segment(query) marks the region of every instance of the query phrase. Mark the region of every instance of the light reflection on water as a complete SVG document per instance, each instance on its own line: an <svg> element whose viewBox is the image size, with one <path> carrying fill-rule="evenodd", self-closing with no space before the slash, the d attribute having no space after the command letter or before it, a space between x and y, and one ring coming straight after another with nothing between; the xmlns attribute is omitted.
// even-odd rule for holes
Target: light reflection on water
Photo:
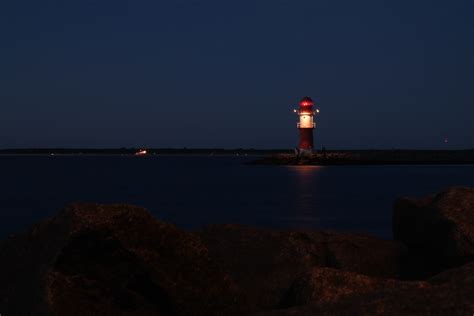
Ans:
<svg viewBox="0 0 474 316"><path fill-rule="evenodd" d="M287 166L288 169L294 178L295 188L295 199L294 216L288 216L280 219L294 222L292 226L295 228L302 228L300 229L312 228L321 226L321 219L318 213L317 195L315 192L321 184L320 177L320 173L326 167L320 166Z"/></svg>
<svg viewBox="0 0 474 316"><path fill-rule="evenodd" d="M244 165L245 162L255 158L231 157L170 156L134 157L109 156L105 157L78 156L50 157L14 157L2 156L0 162L0 239L10 233L25 229L34 222L54 214L66 204L78 201L105 203L128 203L145 207L156 217L187 229L195 229L210 224L228 223L284 229L289 228L325 229L363 232L387 238L391 238L391 218L394 199L399 196L421 196L434 193L454 185L474 186L474 166L256 166Z"/></svg>

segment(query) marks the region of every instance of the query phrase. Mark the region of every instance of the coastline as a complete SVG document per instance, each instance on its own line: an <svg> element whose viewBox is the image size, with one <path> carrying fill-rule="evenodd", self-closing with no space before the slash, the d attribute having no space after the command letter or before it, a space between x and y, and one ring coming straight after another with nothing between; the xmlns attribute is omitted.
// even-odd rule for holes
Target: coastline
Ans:
<svg viewBox="0 0 474 316"><path fill-rule="evenodd" d="M321 166L338 165L342 166L347 165L351 166L358 165L365 166L378 165L474 165L474 149L442 150L418 150L404 149L382 150L353 150L319 151L309 155L296 156L291 150L277 149L244 149L196 148L192 149L184 148L156 148L147 149L148 153L139 158L164 156L177 157L189 156L204 157L249 157L254 159L244 164L251 165L308 165ZM133 157L139 149L133 148L101 149L43 148L41 149L0 149L0 157L30 156L47 157L45 156L76 157Z"/></svg>

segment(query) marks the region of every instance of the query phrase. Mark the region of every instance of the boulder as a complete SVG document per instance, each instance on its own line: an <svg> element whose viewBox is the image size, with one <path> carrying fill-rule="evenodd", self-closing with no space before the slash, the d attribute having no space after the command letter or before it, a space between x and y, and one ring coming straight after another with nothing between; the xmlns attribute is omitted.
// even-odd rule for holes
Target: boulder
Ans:
<svg viewBox="0 0 474 316"><path fill-rule="evenodd" d="M142 208L123 205L76 204L68 207L57 216L36 226L26 234L10 238L1 245L2 259L0 263L0 311L6 315L93 315L97 314L116 315L204 315L240 313L239 293L228 275L220 270L211 260L205 247L197 236L179 230L172 225L158 221Z"/></svg>
<svg viewBox="0 0 474 316"><path fill-rule="evenodd" d="M382 291L389 289L398 289L418 287L422 288L427 286L427 282L403 282L393 279L376 278L351 272L343 271L335 269L315 267L310 270L295 281L286 294L283 306L290 307L308 304L329 304L336 303L342 300L366 295L372 293Z"/></svg>
<svg viewBox="0 0 474 316"><path fill-rule="evenodd" d="M229 273L248 298L248 304L256 309L266 309L286 306L285 298L288 290L300 276L306 274L314 267L328 267L373 276L394 278L398 276L399 261L405 248L396 242L382 240L364 235L339 233L326 231L313 232L309 231L283 231L256 229L234 225L214 225L206 228L197 233L207 247L210 255L223 269Z"/></svg>
<svg viewBox="0 0 474 316"><path fill-rule="evenodd" d="M474 188L454 187L433 196L418 199L402 198L396 200L393 216L393 231L394 239L403 243L408 247L408 255L404 260L404 270L409 278L422 278L432 275L448 268L461 265L474 259Z"/></svg>
<svg viewBox="0 0 474 316"><path fill-rule="evenodd" d="M339 270L324 268L315 268L308 274L299 279L290 290L288 300L289 308L269 311L256 314L261 316L314 315L471 315L474 308L474 268L472 264L446 272L427 281L402 281L369 277Z"/></svg>
<svg viewBox="0 0 474 316"><path fill-rule="evenodd" d="M183 231L170 224L159 221L142 208L124 205L75 204L67 207L56 216L35 226L28 232L0 242L0 313L7 315L244 315L263 313L267 315L321 315L348 314L360 315L449 314L471 314L474 309L474 262L469 262L473 257L473 189L453 188L435 196L422 199L398 199L394 213L394 233L396 241L382 240L365 235L326 231L282 230L257 229L235 225L213 225L192 233ZM401 281L409 275L424 281Z"/></svg>

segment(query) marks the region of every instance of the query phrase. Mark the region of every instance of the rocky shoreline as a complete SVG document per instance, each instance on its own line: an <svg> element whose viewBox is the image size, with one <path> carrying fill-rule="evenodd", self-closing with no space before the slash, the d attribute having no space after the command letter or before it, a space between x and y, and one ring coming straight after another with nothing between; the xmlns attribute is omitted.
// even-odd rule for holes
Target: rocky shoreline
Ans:
<svg viewBox="0 0 474 316"><path fill-rule="evenodd" d="M474 311L474 188L451 188L436 195L419 199L398 199L395 203L393 218L394 240L383 240L365 235L323 231L302 231L258 229L234 225L213 225L194 232L188 232L156 219L142 208L126 205L75 204L67 207L56 216L34 226L28 233L10 237L0 243L0 312L5 315L321 315L348 314L403 315L407 314L454 315L471 315Z"/></svg>
<svg viewBox="0 0 474 316"><path fill-rule="evenodd" d="M421 165L428 164L474 164L474 150L441 150L437 151L433 150L360 150L358 151L335 151L327 152L321 151L313 154L298 156L294 154L283 153L270 155L265 156L249 163L256 165L396 165L417 164Z"/></svg>

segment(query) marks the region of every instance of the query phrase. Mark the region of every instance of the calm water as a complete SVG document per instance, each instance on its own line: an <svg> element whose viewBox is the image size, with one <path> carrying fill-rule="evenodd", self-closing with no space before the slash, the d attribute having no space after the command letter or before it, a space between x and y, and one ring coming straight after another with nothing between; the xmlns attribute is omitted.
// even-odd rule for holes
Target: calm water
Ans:
<svg viewBox="0 0 474 316"><path fill-rule="evenodd" d="M242 163L254 158L230 157L183 157L161 156L153 157L29 156L1 156L0 161L0 237L27 229L32 223L54 214L66 204L76 201L108 203L130 203L146 207L157 217L174 223L181 227L193 229L212 223L237 223L263 227L329 229L364 232L391 239L391 215L394 199L398 196L421 196L455 185L474 186L474 166L337 166L323 167L249 166Z"/></svg>

